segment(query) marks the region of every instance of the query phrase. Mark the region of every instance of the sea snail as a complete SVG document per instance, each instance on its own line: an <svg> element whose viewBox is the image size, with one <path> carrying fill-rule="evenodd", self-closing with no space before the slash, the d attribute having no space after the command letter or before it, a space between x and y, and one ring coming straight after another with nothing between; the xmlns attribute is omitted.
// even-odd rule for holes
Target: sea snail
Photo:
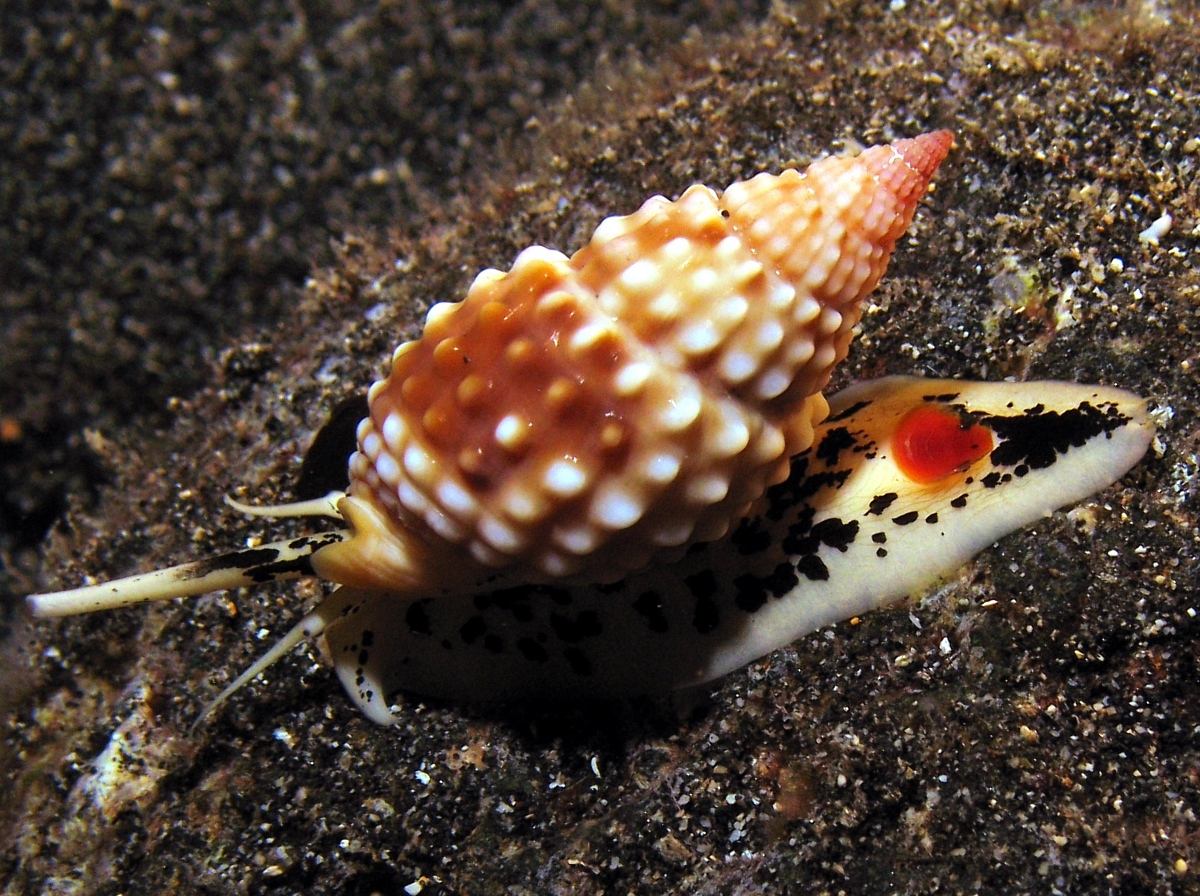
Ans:
<svg viewBox="0 0 1200 896"><path fill-rule="evenodd" d="M480 272L463 301L431 307L421 337L396 349L390 374L371 387L345 494L276 508L241 508L261 516L329 515L348 527L103 584L27 598L35 615L66 615L313 573L340 586L211 703L208 712L303 639L324 631L344 685L369 718L392 722L387 696L399 689L470 699L634 693L680 687L714 678L814 628L902 596L1003 534L1117 479L1142 455L1152 432L1140 400L1117 390L1059 384L982 384L886 379L838 395L831 412L820 391L848 349L864 297L874 288L954 138L940 131L731 185L722 195L697 184L673 202L656 196L631 215L603 220L589 243L571 257L538 246L524 250L508 272Z"/></svg>

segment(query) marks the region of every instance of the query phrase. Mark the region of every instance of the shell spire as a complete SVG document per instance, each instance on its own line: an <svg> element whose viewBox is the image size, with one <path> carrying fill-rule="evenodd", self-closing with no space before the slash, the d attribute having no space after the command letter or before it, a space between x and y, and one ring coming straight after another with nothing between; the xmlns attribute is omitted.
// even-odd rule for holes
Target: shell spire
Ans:
<svg viewBox="0 0 1200 896"><path fill-rule="evenodd" d="M698 184L674 201L654 196L632 215L604 219L587 245L570 257L539 246L521 252L508 272L487 269L477 276L464 301L433 306L421 337L396 349L390 376L373 386L350 468L351 488L339 507L354 536L313 556L316 572L338 583L410 596L477 591L501 581L615 581L635 569L725 534L771 486L787 476L789 457L811 444L813 427L828 411L820 392L848 348L864 297L875 287L953 138L940 131L774 175L762 174L718 192Z"/></svg>

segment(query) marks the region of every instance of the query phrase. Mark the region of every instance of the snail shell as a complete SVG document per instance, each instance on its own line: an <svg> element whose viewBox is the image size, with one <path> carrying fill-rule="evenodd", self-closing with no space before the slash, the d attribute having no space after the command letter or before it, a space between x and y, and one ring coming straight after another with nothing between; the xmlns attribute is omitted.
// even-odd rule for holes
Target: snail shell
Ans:
<svg viewBox="0 0 1200 896"><path fill-rule="evenodd" d="M355 537L314 557L316 572L335 582L415 596L470 591L504 580L612 582L695 543L720 539L770 486L786 477L790 457L811 445L813 427L828 411L820 391L847 350L863 299L876 285L953 137L941 131L777 174L761 174L718 193L696 184L674 202L654 196L632 215L604 219L587 245L571 257L538 246L522 251L509 272L480 272L463 302L433 306L421 337L396 349L390 375L372 387L341 511L354 525Z"/></svg>

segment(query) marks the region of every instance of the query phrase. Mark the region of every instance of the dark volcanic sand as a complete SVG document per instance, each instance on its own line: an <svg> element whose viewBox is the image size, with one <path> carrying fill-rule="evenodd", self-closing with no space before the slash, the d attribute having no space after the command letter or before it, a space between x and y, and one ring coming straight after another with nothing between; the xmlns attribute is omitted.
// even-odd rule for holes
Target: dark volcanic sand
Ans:
<svg viewBox="0 0 1200 896"><path fill-rule="evenodd" d="M0 434L6 586L12 594L214 553L289 527L249 523L221 504L221 494L284 500L309 439L341 397L369 383L430 302L460 296L478 268L506 265L525 244L578 247L600 218L699 180L715 185L840 148L951 126L959 141L876 297L838 383L889 373L1098 381L1133 388L1162 408L1160 444L1118 487L999 544L926 600L814 634L682 703L661 702L492 712L406 700L401 729L377 729L353 710L315 646L280 663L195 734L187 732L200 707L317 596L312 583L32 626L13 602L4 654L4 893L136 893L430 893L1164 893L1196 890L1200 756L1197 646L1197 250L1200 149L1195 22L1169 9L1113 14L1105 6L910 4L734 11L718 4L461 10L442 5L330 10L114 7L97 14L8 13L3 30L4 309ZM85 793L84 781L120 729L131 789ZM1175 220L1158 247L1138 235L1165 212ZM38 545L66 496L71 512Z"/></svg>

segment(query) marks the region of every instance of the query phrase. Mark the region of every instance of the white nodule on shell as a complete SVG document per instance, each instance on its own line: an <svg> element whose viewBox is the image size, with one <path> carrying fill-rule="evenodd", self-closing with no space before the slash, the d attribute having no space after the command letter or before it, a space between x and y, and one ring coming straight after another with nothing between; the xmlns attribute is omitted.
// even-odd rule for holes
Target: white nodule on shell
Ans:
<svg viewBox="0 0 1200 896"><path fill-rule="evenodd" d="M435 328L450 315L461 303L439 302L430 307L426 315L425 322L426 329L431 327ZM474 282L478 284L480 280L495 279L495 275L500 275L501 271L482 271L476 278ZM494 275L490 278L486 278L488 274Z"/></svg>
<svg viewBox="0 0 1200 896"><path fill-rule="evenodd" d="M383 446L382 441L379 436L372 428L360 439L359 443L362 451L367 458L373 461L379 456Z"/></svg>
<svg viewBox="0 0 1200 896"><path fill-rule="evenodd" d="M597 530L593 527L585 524L566 528L556 528L552 534L554 544L573 555L583 556L595 550L599 540Z"/></svg>
<svg viewBox="0 0 1200 896"><path fill-rule="evenodd" d="M772 425L763 429L755 440L754 451L754 459L760 463L767 463L775 460L782 456L786 447L786 440L782 432Z"/></svg>
<svg viewBox="0 0 1200 896"><path fill-rule="evenodd" d="M505 273L496 269L489 268L479 271L468 290L468 295L482 289L487 289L506 276ZM452 307L454 303L438 303L429 310L431 315L435 309L443 309L439 314Z"/></svg>
<svg viewBox="0 0 1200 896"><path fill-rule="evenodd" d="M496 551L482 541L472 541L469 546L469 551L473 559L480 564L484 566L494 567L502 565L508 561L508 557Z"/></svg>
<svg viewBox="0 0 1200 896"><path fill-rule="evenodd" d="M702 355L715 349L720 342L721 336L717 331L712 321L701 319L693 322L683 327L678 337L679 344L685 353L693 355Z"/></svg>
<svg viewBox="0 0 1200 896"><path fill-rule="evenodd" d="M714 433L709 447L717 457L731 457L743 451L749 443L750 437L750 432L744 421L733 408L727 408L719 429Z"/></svg>
<svg viewBox="0 0 1200 896"><path fill-rule="evenodd" d="M436 465L434 459L420 446L411 442L405 449L403 456L403 465L406 472L415 480L425 485L430 484L436 477Z"/></svg>
<svg viewBox="0 0 1200 896"><path fill-rule="evenodd" d="M394 491L386 490L379 490L376 495L386 508L393 513L397 513L402 508L397 495Z"/></svg>
<svg viewBox="0 0 1200 896"><path fill-rule="evenodd" d="M823 287L841 256L840 243L826 240L816 255L811 258L811 262L801 275L801 284L810 290L815 291Z"/></svg>
<svg viewBox="0 0 1200 896"><path fill-rule="evenodd" d="M830 335L838 331L842 323L843 318L841 313L833 307L827 307L822 310L818 327L818 331L824 335Z"/></svg>
<svg viewBox="0 0 1200 896"><path fill-rule="evenodd" d="M549 510L545 497L541 494L521 486L510 485L501 496L499 500L499 507L508 516L515 521L523 523L532 522L542 517Z"/></svg>
<svg viewBox="0 0 1200 896"><path fill-rule="evenodd" d="M402 481L397 488L397 497L406 508L415 514L423 516L431 506L428 499L408 481Z"/></svg>
<svg viewBox="0 0 1200 896"><path fill-rule="evenodd" d="M593 498L589 512L589 518L598 525L614 531L629 528L641 518L645 511L645 502L642 496L631 492L619 485L608 483L600 487Z"/></svg>
<svg viewBox="0 0 1200 896"><path fill-rule="evenodd" d="M741 324L750 310L750 303L744 296L736 293L728 296L714 311L717 321L727 328L731 329Z"/></svg>
<svg viewBox="0 0 1200 896"><path fill-rule="evenodd" d="M595 321L580 327L572 336L569 343L570 347L573 351L580 352L586 351L608 336L615 332L612 323L608 321Z"/></svg>
<svg viewBox="0 0 1200 896"><path fill-rule="evenodd" d="M370 417L365 417L357 424L356 431L356 441L360 447L364 439L369 433L373 431L374 427L373 423Z"/></svg>
<svg viewBox="0 0 1200 896"><path fill-rule="evenodd" d="M479 505L475 498L457 483L451 480L443 480L438 486L435 493L438 500L446 510L458 518L469 520L477 516L479 512Z"/></svg>
<svg viewBox="0 0 1200 896"><path fill-rule="evenodd" d="M794 239L793 235L787 232L776 232L768 240L764 248L766 255L771 258L781 258L785 257L792 247L794 243Z"/></svg>
<svg viewBox="0 0 1200 896"><path fill-rule="evenodd" d="M625 225L625 216L609 216L600 221L593 234L592 242L605 243L620 237L628 229Z"/></svg>
<svg viewBox="0 0 1200 896"><path fill-rule="evenodd" d="M686 498L693 504L705 506L717 503L725 498L729 489L729 480L727 476L715 473L698 477L687 484Z"/></svg>
<svg viewBox="0 0 1200 896"><path fill-rule="evenodd" d="M514 261L513 268L534 262L540 262L557 266L569 264L569 258L559 251L538 245L532 245L521 251Z"/></svg>
<svg viewBox="0 0 1200 896"><path fill-rule="evenodd" d="M635 361L624 365L616 374L614 378L614 387L619 396L628 398L638 394L645 386L652 372L652 364L642 361Z"/></svg>
<svg viewBox="0 0 1200 896"><path fill-rule="evenodd" d="M489 386L484 378L475 374L469 374L460 381L455 391L455 397L463 409L477 407L485 401Z"/></svg>
<svg viewBox="0 0 1200 896"><path fill-rule="evenodd" d="M655 262L648 259L643 259L634 262L624 269L619 277L620 282L624 288L632 292L643 293L648 293L658 288L661 278L661 269Z"/></svg>
<svg viewBox="0 0 1200 896"><path fill-rule="evenodd" d="M769 307L778 312L783 312L793 307L797 294L795 287L786 281L777 281L773 286L767 300Z"/></svg>
<svg viewBox="0 0 1200 896"><path fill-rule="evenodd" d="M643 462L643 474L647 480L656 484L663 485L670 483L675 479L681 468L681 458L675 454L662 452L652 455Z"/></svg>
<svg viewBox="0 0 1200 896"><path fill-rule="evenodd" d="M859 192L857 180L852 180L844 174L838 187L828 195L823 203L823 210L827 210L834 215L839 214L852 205Z"/></svg>
<svg viewBox="0 0 1200 896"><path fill-rule="evenodd" d="M760 400L767 401L779 396L788 388L791 382L791 378L788 372L777 367L774 367L762 374L756 384L755 393Z"/></svg>
<svg viewBox="0 0 1200 896"><path fill-rule="evenodd" d="M826 251L832 251L839 259L842 253L842 246L847 229L846 223L840 217L826 222L821 231L821 237L826 246Z"/></svg>
<svg viewBox="0 0 1200 896"><path fill-rule="evenodd" d="M378 396L387 386L387 380L377 380L369 388L367 394L368 406L372 405Z"/></svg>
<svg viewBox="0 0 1200 896"><path fill-rule="evenodd" d="M741 286L749 283L762 274L765 269L761 263L756 260L750 259L741 262L734 271L731 276L731 281L736 285Z"/></svg>
<svg viewBox="0 0 1200 896"><path fill-rule="evenodd" d="M393 352L392 359L393 366L406 354L413 350L417 347L418 342L414 341L407 341L399 344ZM381 384L387 382L384 380L380 380ZM444 304L453 304L451 303L441 303Z"/></svg>
<svg viewBox="0 0 1200 896"><path fill-rule="evenodd" d="M668 290L657 294L650 302L647 307L648 312L655 318L664 322L676 320L681 314L683 307L678 295L672 291Z"/></svg>
<svg viewBox="0 0 1200 896"><path fill-rule="evenodd" d="M555 461L548 466L543 475L543 483L548 491L562 498L570 498L580 493L586 485L588 478L586 472L577 461L564 458Z"/></svg>
<svg viewBox="0 0 1200 896"><path fill-rule="evenodd" d="M836 350L833 344L827 342L822 344L815 353L811 362L814 369L822 370L826 370L832 367L836 359Z"/></svg>
<svg viewBox="0 0 1200 896"><path fill-rule="evenodd" d="M721 517L710 516L699 521L692 534L692 539L696 542L703 542L714 541L721 538L729 531L730 525L729 520Z"/></svg>
<svg viewBox="0 0 1200 896"><path fill-rule="evenodd" d="M381 452L375 460L375 468L381 480L391 488L395 488L399 483L401 475L401 471L399 466L392 455L387 452Z"/></svg>
<svg viewBox="0 0 1200 896"><path fill-rule="evenodd" d="M810 295L806 295L795 307L793 313L793 320L797 325L805 326L811 323L818 318L822 310L822 304Z"/></svg>
<svg viewBox="0 0 1200 896"><path fill-rule="evenodd" d="M734 234L730 234L722 239L716 246L713 251L716 257L723 263L727 264L729 260L745 253L745 248L738 236ZM758 265L752 259L749 263Z"/></svg>
<svg viewBox="0 0 1200 896"><path fill-rule="evenodd" d="M463 541L465 533L460 525L445 514L437 507L430 505L426 510L423 518L428 526L441 537L448 541L456 543Z"/></svg>
<svg viewBox="0 0 1200 896"><path fill-rule="evenodd" d="M519 416L514 414L510 414L503 417L498 423L494 431L495 439L500 446L511 452L518 451L528 443L530 424Z"/></svg>
<svg viewBox="0 0 1200 896"><path fill-rule="evenodd" d="M704 184L696 183L687 187L680 198L681 200L690 196L703 201L703 208L705 213L720 217L720 209L716 206L720 196L716 191Z"/></svg>
<svg viewBox="0 0 1200 896"><path fill-rule="evenodd" d="M720 374L725 381L733 385L738 385L745 382L759 370L759 364L756 358L740 350L732 350L725 353L720 362Z"/></svg>
<svg viewBox="0 0 1200 896"><path fill-rule="evenodd" d="M575 297L569 292L559 289L550 292L538 300L535 307L538 314L545 317L549 317L557 313L560 309L572 307L575 303Z"/></svg>
<svg viewBox="0 0 1200 896"><path fill-rule="evenodd" d="M658 529L651 534L651 542L658 547L675 547L685 544L690 538L694 530L695 525L692 520L684 519L671 524L669 523L660 525Z"/></svg>
<svg viewBox="0 0 1200 896"><path fill-rule="evenodd" d="M697 269L691 274L691 288L694 292L701 293L705 293L713 290L718 283L719 279L717 272L711 267L705 266Z"/></svg>
<svg viewBox="0 0 1200 896"><path fill-rule="evenodd" d="M798 339L789 346L786 355L786 360L796 368L806 365L813 356L815 351L815 345L810 339Z"/></svg>
<svg viewBox="0 0 1200 896"><path fill-rule="evenodd" d="M698 417L702 408L701 397L688 388L667 401L667 406L659 413L659 422L667 432L679 432L690 426Z"/></svg>
<svg viewBox="0 0 1200 896"><path fill-rule="evenodd" d="M600 222L593 235L592 242L596 244L608 243L629 233L641 226L662 212L665 207L672 203L662 195L656 195L647 199L637 211L630 215L607 217Z"/></svg>
<svg viewBox="0 0 1200 896"><path fill-rule="evenodd" d="M511 364L518 364L527 362L535 353L536 347L531 339L525 337L517 337L511 341L504 351L504 358Z"/></svg>
<svg viewBox="0 0 1200 896"><path fill-rule="evenodd" d="M360 452L355 451L351 456L348 462L348 467L350 475L353 479L360 480L364 480L369 463L365 457Z"/></svg>
<svg viewBox="0 0 1200 896"><path fill-rule="evenodd" d="M772 318L762 322L755 333L755 346L762 354L766 354L776 349L782 342L784 335L784 330L780 323Z"/></svg>
<svg viewBox="0 0 1200 896"><path fill-rule="evenodd" d="M662 261L673 266L680 266L693 251L693 244L688 238L680 236L673 238L662 247L661 254ZM726 241L732 239L737 244L736 238L729 237Z"/></svg>
<svg viewBox="0 0 1200 896"><path fill-rule="evenodd" d="M484 515L479 521L477 528L480 538L491 547L502 553L511 555L519 552L525 547L526 541L519 532L504 522L491 515Z"/></svg>
<svg viewBox="0 0 1200 896"><path fill-rule="evenodd" d="M393 411L386 415L382 428L383 441L391 452L398 454L403 446L405 440L406 428L404 421L398 413Z"/></svg>
<svg viewBox="0 0 1200 896"><path fill-rule="evenodd" d="M559 578L567 575L573 571L574 565L568 559L557 553L549 552L542 555L539 562L543 572L552 577Z"/></svg>

